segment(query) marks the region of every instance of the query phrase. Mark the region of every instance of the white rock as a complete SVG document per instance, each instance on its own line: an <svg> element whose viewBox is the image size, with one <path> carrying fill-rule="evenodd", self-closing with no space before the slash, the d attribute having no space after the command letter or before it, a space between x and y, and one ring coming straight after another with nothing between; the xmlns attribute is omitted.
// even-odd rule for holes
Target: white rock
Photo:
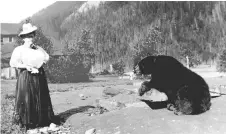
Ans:
<svg viewBox="0 0 226 134"><path fill-rule="evenodd" d="M79 94L79 98L80 96L81 100L86 100L84 99L89 98L83 94Z"/></svg>
<svg viewBox="0 0 226 134"><path fill-rule="evenodd" d="M168 99L168 98L165 93L159 91L155 89L150 89L152 90L147 92L142 96L137 96L137 99L147 100L155 102L167 101Z"/></svg>
<svg viewBox="0 0 226 134"><path fill-rule="evenodd" d="M27 134L38 134L38 129L32 129L30 130L29 131L28 129Z"/></svg>
<svg viewBox="0 0 226 134"><path fill-rule="evenodd" d="M79 94L79 97L84 97L84 95L83 94Z"/></svg>
<svg viewBox="0 0 226 134"><path fill-rule="evenodd" d="M97 129L93 128L88 130L84 133L87 134L95 134L96 132L96 130Z"/></svg>
<svg viewBox="0 0 226 134"><path fill-rule="evenodd" d="M217 87L213 89L210 89L210 95L213 97L221 96L221 91L219 87Z"/></svg>
<svg viewBox="0 0 226 134"><path fill-rule="evenodd" d="M51 123L48 129L48 131L53 131L54 132L59 130L59 128L55 125L57 124Z"/></svg>
<svg viewBox="0 0 226 134"><path fill-rule="evenodd" d="M168 98L165 93L159 91L155 89L152 89L152 93L150 97L151 100L154 101L164 101L168 100Z"/></svg>
<svg viewBox="0 0 226 134"><path fill-rule="evenodd" d="M42 133L47 134L48 132L48 127L42 127L44 128L40 128L39 131Z"/></svg>
<svg viewBox="0 0 226 134"><path fill-rule="evenodd" d="M52 123L51 123L49 127L51 128L55 128L56 126L56 124Z"/></svg>

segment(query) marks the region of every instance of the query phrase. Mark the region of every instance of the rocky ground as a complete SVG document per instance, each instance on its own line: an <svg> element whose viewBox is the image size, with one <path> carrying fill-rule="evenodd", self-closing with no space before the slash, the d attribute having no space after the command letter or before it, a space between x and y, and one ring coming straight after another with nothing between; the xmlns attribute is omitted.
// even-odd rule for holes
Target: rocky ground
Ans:
<svg viewBox="0 0 226 134"><path fill-rule="evenodd" d="M221 134L226 133L225 122L226 124L226 96L223 95L219 97L212 99L212 105L211 110L201 115L189 116L176 116L171 112L162 107L165 103L155 106L154 104L150 104L140 101L137 97L136 91L139 86L139 81L121 80L114 77L97 77L94 83L86 83L77 86L78 90L74 90L69 92L54 92L52 95L52 99L55 110L60 115L67 115L65 123L71 125L71 132L81 134L85 133L88 130L94 128L97 134L141 134L158 133L186 134L194 133L200 134L204 133L209 134ZM226 77L219 74L208 68L201 67L193 70L195 71L204 77L212 89L218 87L222 93L226 93L225 84ZM101 112L98 111L98 104L102 106L105 110ZM84 97L80 97L82 93ZM106 96L107 92L109 96Z"/></svg>
<svg viewBox="0 0 226 134"><path fill-rule="evenodd" d="M49 84L54 111L56 115L61 118L62 124L58 133L85 134L91 133L102 134L147 134L151 133L158 134L201 134L222 134L226 133L226 96L224 95L212 99L212 106L209 111L200 115L187 115L177 116L173 114L173 112L166 110L164 102L159 103L149 103L145 101L141 101L137 96L136 92L140 82L139 80L119 79L118 77L104 76L94 78L91 82L71 84ZM211 88L219 88L222 93L226 93L226 76L224 76L207 67L201 67L193 70L203 76ZM13 87L15 83L14 81L6 82ZM13 92L11 87L7 92ZM2 81L4 87L4 81L3 82Z"/></svg>

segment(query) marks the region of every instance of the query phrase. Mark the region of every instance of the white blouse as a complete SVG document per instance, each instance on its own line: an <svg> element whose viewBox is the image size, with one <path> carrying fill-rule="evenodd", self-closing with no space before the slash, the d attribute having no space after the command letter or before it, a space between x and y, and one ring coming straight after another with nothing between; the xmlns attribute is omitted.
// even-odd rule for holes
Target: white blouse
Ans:
<svg viewBox="0 0 226 134"><path fill-rule="evenodd" d="M36 47L39 49L33 49L23 45L15 48L12 54L10 61L10 66L13 67L17 68L19 64L23 64L28 65L32 67L39 68L45 63L49 60L49 56L45 51L44 49L38 46Z"/></svg>

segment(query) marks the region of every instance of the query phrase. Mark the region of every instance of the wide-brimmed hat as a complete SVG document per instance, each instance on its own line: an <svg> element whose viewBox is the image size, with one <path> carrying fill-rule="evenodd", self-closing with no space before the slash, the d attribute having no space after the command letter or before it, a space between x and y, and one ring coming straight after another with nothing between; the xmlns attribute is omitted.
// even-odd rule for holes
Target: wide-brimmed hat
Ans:
<svg viewBox="0 0 226 134"><path fill-rule="evenodd" d="M32 26L32 24L30 23L25 23L27 24L23 24L22 28L22 32L20 32L18 36L19 36L23 35L28 34L37 30L37 27L36 26Z"/></svg>

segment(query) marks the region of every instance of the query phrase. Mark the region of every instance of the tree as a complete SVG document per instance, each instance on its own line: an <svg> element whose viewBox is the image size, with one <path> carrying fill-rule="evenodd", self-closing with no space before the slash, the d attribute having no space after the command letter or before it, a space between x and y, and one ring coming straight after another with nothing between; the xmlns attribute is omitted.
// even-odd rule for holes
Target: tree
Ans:
<svg viewBox="0 0 226 134"><path fill-rule="evenodd" d="M76 45L75 47L74 45L74 52L72 52L78 54L81 58L81 60L79 61L83 62L84 66L87 67L93 65L95 61L94 62L95 58L94 60L95 55L94 52L94 48L92 47L92 43L90 35L90 31L84 29L82 32L82 34L79 40Z"/></svg>
<svg viewBox="0 0 226 134"><path fill-rule="evenodd" d="M226 49L224 50L223 50L219 57L217 65L217 70L220 72L226 72Z"/></svg>

